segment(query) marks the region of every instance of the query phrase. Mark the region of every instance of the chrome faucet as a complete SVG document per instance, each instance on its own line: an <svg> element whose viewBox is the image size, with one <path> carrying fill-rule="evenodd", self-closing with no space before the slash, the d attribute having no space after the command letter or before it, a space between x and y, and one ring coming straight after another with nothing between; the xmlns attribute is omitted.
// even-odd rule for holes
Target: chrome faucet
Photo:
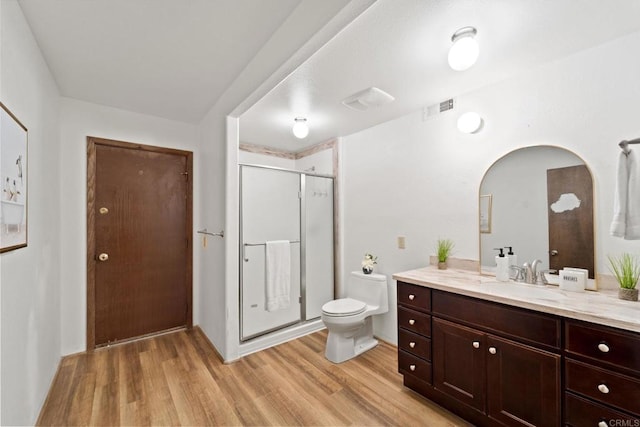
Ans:
<svg viewBox="0 0 640 427"><path fill-rule="evenodd" d="M539 259L535 259L530 265L527 261L523 265L524 275L524 279L525 283L530 284L535 284L537 281L537 275L538 277L537 270L538 266L543 262Z"/></svg>

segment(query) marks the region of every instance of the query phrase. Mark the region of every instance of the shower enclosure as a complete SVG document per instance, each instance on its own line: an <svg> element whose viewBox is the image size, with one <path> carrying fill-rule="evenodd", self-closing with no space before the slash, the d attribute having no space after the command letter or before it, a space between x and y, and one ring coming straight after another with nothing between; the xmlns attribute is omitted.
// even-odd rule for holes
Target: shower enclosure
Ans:
<svg viewBox="0 0 640 427"><path fill-rule="evenodd" d="M333 177L295 171L253 165L240 165L240 314L240 339L244 341L290 326L320 318L322 305L334 298L334 234ZM291 268L290 307L272 311L266 311L266 241L285 240L290 242Z"/></svg>

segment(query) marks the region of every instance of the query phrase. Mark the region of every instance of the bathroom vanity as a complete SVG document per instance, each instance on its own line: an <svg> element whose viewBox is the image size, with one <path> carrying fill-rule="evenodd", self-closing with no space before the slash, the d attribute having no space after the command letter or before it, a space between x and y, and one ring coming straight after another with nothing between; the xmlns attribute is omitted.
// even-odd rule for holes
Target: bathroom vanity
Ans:
<svg viewBox="0 0 640 427"><path fill-rule="evenodd" d="M640 425L640 303L618 300L611 291L577 293L562 291L555 287L496 282L495 278L463 270L439 270L430 267L396 274L398 311L398 367L406 386L477 425L538 426L589 426Z"/></svg>

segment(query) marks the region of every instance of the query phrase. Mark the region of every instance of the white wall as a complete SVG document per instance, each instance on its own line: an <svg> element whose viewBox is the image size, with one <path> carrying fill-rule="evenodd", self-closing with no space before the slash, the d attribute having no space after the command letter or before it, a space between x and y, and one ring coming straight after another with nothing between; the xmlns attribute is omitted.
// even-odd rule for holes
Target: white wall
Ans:
<svg viewBox="0 0 640 427"><path fill-rule="evenodd" d="M4 0L0 2L1 18L1 38L0 99L28 129L28 247L1 254L1 336L2 364L1 368L2 410L0 425L29 425L35 422L60 359L61 336L60 311L61 300L60 293L60 211L62 190L59 185L60 162L58 126L58 89L53 79L16 1Z"/></svg>
<svg viewBox="0 0 640 427"><path fill-rule="evenodd" d="M637 102L640 97L640 57L628 54L635 51L640 43L639 32L533 69L512 79L458 97L458 109L424 123L420 111L345 138L342 145L342 176L345 237L343 279L350 269L358 268L364 252L379 255L377 271L390 277L393 273L426 265L439 237L452 238L456 244L454 257L478 259L479 241L477 226L479 185L485 172L494 161L513 149L538 144L563 146L583 158L594 175L596 234L596 270L607 274L606 255L623 251L638 252L638 243L608 236L612 217L615 170L620 150L616 142L640 136ZM391 311L374 322L376 335L396 343L395 282L389 280ZM454 124L460 113L475 110L484 117L485 127L476 135L460 134ZM406 236L406 250L396 249L396 236Z"/></svg>
<svg viewBox="0 0 640 427"><path fill-rule="evenodd" d="M197 126L61 97L60 127L61 157L60 186L64 202L61 207L61 255L62 302L61 306L62 326L62 355L84 351L86 347L86 189L87 136L91 136L185 150L194 152L194 179L193 222L195 230L200 228L200 174L199 136ZM194 231L193 306L194 324L199 324L200 275L198 249L200 241Z"/></svg>

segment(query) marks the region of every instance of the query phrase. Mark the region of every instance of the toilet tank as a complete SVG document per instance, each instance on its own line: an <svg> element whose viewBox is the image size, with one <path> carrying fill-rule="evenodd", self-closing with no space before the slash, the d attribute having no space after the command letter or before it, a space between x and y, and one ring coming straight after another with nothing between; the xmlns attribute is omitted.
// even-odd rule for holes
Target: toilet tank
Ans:
<svg viewBox="0 0 640 427"><path fill-rule="evenodd" d="M377 306L380 308L371 314L388 312L388 287L386 275L376 274L365 274L359 271L353 271L350 276L347 285L347 297L361 301L371 306Z"/></svg>

